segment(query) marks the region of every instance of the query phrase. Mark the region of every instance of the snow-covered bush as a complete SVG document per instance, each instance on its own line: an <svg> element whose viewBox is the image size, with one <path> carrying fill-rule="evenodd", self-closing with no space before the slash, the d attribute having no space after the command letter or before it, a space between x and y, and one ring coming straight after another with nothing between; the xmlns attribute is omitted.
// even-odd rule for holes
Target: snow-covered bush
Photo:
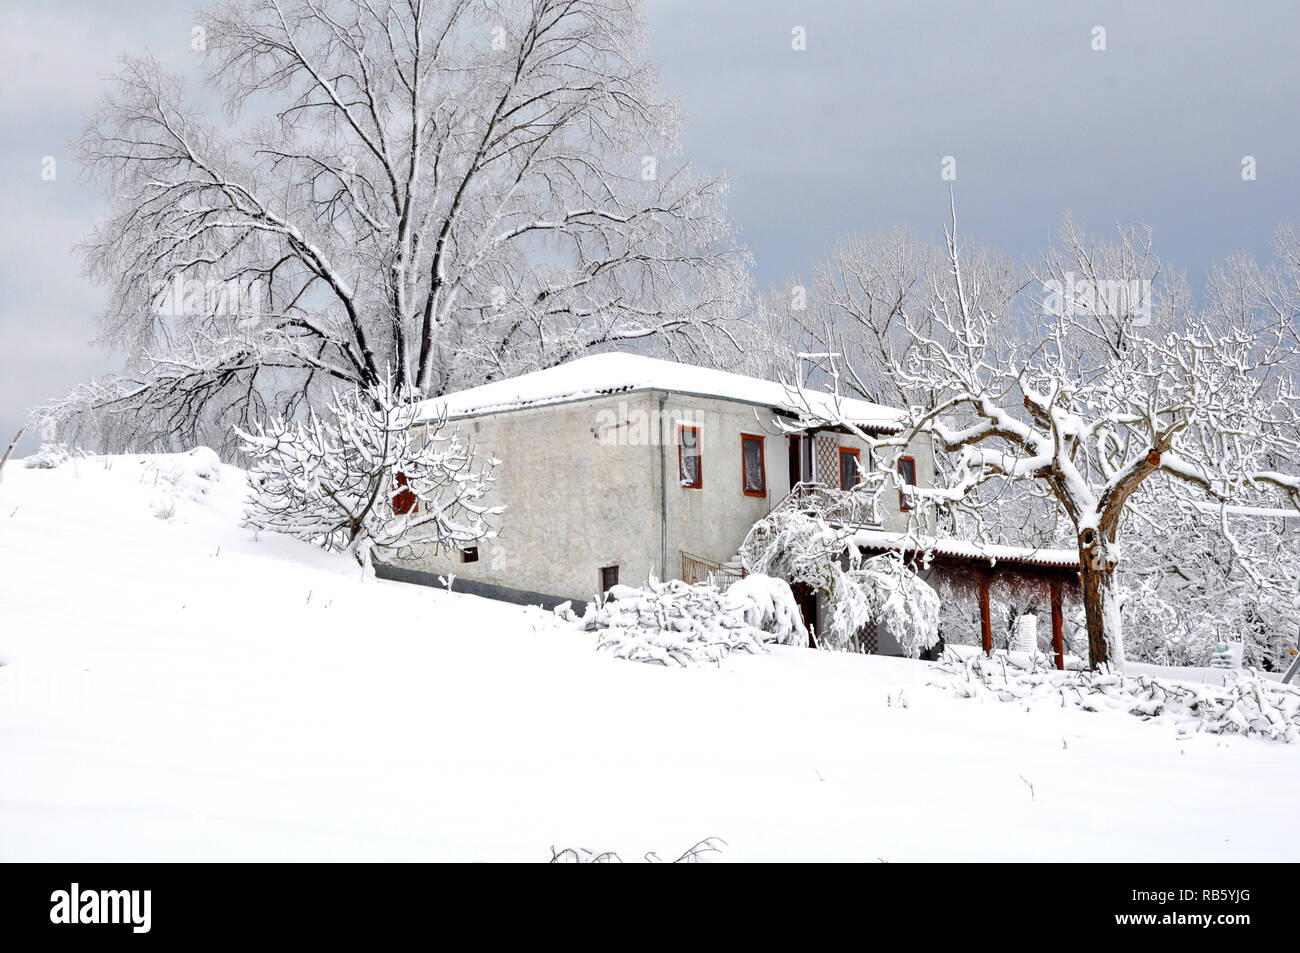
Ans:
<svg viewBox="0 0 1300 953"><path fill-rule="evenodd" d="M740 549L745 568L751 572L780 578L791 584L801 583L827 594L833 591L840 569L840 563L847 558L852 568L858 560L857 550L848 543L845 533L832 527L823 520L795 510L776 510L753 525Z"/></svg>
<svg viewBox="0 0 1300 953"><path fill-rule="evenodd" d="M1173 724L1182 736L1202 731L1214 734L1234 733L1285 742L1300 740L1300 686L1286 686L1252 672L1230 677L1223 686L1175 681L1148 676L1126 677L1112 671L1059 672L1049 667L1044 657L1024 667L1003 656L991 658L980 653L965 655L948 650L935 668L953 677L934 684L951 689L958 698L992 697L1002 701L1024 703L1042 702L1053 707L1073 707L1095 712L1111 710Z"/></svg>
<svg viewBox="0 0 1300 953"><path fill-rule="evenodd" d="M251 433L239 431L245 450L253 459L250 475L252 494L246 515L249 526L284 533L352 554L365 567L373 555L388 557L408 550L461 548L495 534L494 518L502 509L481 502L492 484L495 459L475 468L474 453L454 429L448 433L445 419L420 421L419 406L384 384L375 388L336 393L326 421L311 410L304 421L273 421Z"/></svg>
<svg viewBox="0 0 1300 953"><path fill-rule="evenodd" d="M710 583L689 584L679 580L660 582L652 577L642 589L616 585L602 604L590 606L579 626L597 635L597 649L628 660L685 666L703 662L718 662L732 651L760 653L765 642L796 644L807 638L788 584L759 575L725 593ZM561 618L573 619L566 605L556 608Z"/></svg>
<svg viewBox="0 0 1300 953"><path fill-rule="evenodd" d="M729 611L739 614L746 624L772 636L772 640L782 644L806 644L807 634L799 606L788 583L781 579L759 573L753 573L732 584L726 591L725 603Z"/></svg>
<svg viewBox="0 0 1300 953"><path fill-rule="evenodd" d="M895 639L906 655L915 658L938 643L940 600L937 591L906 566L900 554L887 553L864 561L861 568L841 572L832 596L831 622L824 634L834 648L850 648L856 634L870 623L888 631Z"/></svg>
<svg viewBox="0 0 1300 953"><path fill-rule="evenodd" d="M817 517L793 510L777 510L753 527L741 548L746 568L818 590L830 604L829 623L818 639L819 646L843 651L863 651L867 647L858 635L872 624L891 633L908 656L915 657L938 642L940 600L934 589L906 566L901 554L887 554L864 561L845 533Z"/></svg>
<svg viewBox="0 0 1300 953"><path fill-rule="evenodd" d="M145 458L143 480L151 480L155 493L151 506L154 515L165 522L176 516L178 500L202 501L209 493L213 485L221 481L221 462L216 452L207 447L199 446L185 453L152 455Z"/></svg>
<svg viewBox="0 0 1300 953"><path fill-rule="evenodd" d="M25 459L24 464L25 468L40 469L51 469L56 468L76 456L84 456L84 454L64 444L46 442L41 444L37 452Z"/></svg>
<svg viewBox="0 0 1300 953"><path fill-rule="evenodd" d="M1209 666L1219 641L1226 636L1243 644L1245 665L1269 671L1284 670L1295 642L1295 620L1300 617L1300 540L1282 511L1263 509L1248 515L1225 512L1213 525L1206 525L1200 511L1189 514L1166 494L1160 499L1160 532L1134 533L1125 551L1133 570L1120 573L1123 586L1122 619L1130 659L1164 665Z"/></svg>

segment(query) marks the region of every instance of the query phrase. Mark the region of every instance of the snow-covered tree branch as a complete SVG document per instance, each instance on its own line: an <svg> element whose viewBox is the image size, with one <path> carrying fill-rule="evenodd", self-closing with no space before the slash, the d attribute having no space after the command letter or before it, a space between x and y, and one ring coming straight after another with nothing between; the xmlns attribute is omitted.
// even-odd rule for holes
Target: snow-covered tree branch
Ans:
<svg viewBox="0 0 1300 953"><path fill-rule="evenodd" d="M889 372L904 389L932 394L930 401L912 406L903 440L924 432L953 457L955 469L947 486L929 493L935 500L961 506L979 498L981 489L993 483L1028 482L1042 486L1068 521L1079 549L1091 664L1123 664L1118 570L1124 531L1151 532L1128 518L1160 497L1145 491L1151 476L1161 473L1175 499L1201 501L1209 519L1225 507L1270 505L1300 509L1300 477L1286 469L1297 458L1300 405L1293 382L1297 350L1293 323L1300 310L1295 274L1268 287L1255 304L1231 313L1219 306L1193 310L1183 281L1157 281L1162 266L1150 253L1150 231L1122 228L1115 244L1091 243L1068 218L1059 242L1032 271L1030 292L998 309L982 300L985 273L971 269L957 238L955 214L946 242L947 273L935 276L920 310L902 313L908 346L890 360ZM1227 276L1219 275L1219 301L1249 301L1247 285L1229 295Z"/></svg>
<svg viewBox="0 0 1300 953"><path fill-rule="evenodd" d="M464 548L495 534L500 508L483 502L492 485L495 460L477 462L472 448L444 420L418 421L418 407L385 380L373 388L338 392L326 420L311 410L302 421L274 420L249 432L238 431L253 462L250 477L252 492L246 515L250 527L284 533L353 554L367 568L373 555L385 559L411 550Z"/></svg>
<svg viewBox="0 0 1300 953"><path fill-rule="evenodd" d="M724 218L726 181L699 177L677 160L680 111L658 91L657 70L645 55L645 26L634 0L536 0L508 5L485 0L230 0L203 11L208 79L226 100L228 119L208 118L150 57L127 59L79 144L85 171L111 195L110 211L84 247L91 275L111 288L102 339L129 357L125 374L80 390L45 410L69 435L97 414L100 442L148 444L205 440L221 446L232 424L247 428L271 412L287 416L341 384L371 387L389 370L395 387L424 397L559 363L597 348L634 343L709 364L734 347L727 325L745 308L748 258Z"/></svg>

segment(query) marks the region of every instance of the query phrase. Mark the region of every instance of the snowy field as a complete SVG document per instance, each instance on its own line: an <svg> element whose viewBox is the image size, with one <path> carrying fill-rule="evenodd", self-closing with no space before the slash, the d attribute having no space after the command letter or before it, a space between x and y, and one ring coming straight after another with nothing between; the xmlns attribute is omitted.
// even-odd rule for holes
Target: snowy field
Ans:
<svg viewBox="0 0 1300 953"><path fill-rule="evenodd" d="M243 472L211 464L201 453L189 457L80 459L47 470L5 465L0 499L0 860L326 859L547 860L552 845L674 857L706 836L727 841L722 860L1300 860L1300 746L1204 733L1180 741L1172 727L1124 715L960 699L928 683L940 675L927 663L776 648L764 656L731 655L718 667L670 670L595 653L592 636L556 624L548 613L360 576L354 565L296 542L239 528Z"/></svg>

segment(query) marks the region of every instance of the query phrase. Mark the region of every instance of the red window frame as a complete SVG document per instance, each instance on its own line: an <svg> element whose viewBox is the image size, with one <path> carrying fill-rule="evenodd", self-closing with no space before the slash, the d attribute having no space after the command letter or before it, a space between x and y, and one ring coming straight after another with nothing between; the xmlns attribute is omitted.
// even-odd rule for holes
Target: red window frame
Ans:
<svg viewBox="0 0 1300 953"><path fill-rule="evenodd" d="M703 484L702 453L700 430L699 426L679 425L678 432L679 464L679 480L681 487L693 489L701 489ZM684 455L685 445L682 435L688 431L694 432L695 436L696 482L688 484L684 464Z"/></svg>
<svg viewBox="0 0 1300 953"><path fill-rule="evenodd" d="M839 451L840 481L840 489L845 490L855 488L861 481L862 475L860 459L860 449L840 446ZM845 486L845 477L846 475L844 458L848 456L855 458L855 472L857 476L857 480L850 486Z"/></svg>
<svg viewBox="0 0 1300 953"><path fill-rule="evenodd" d="M399 516L411 513L418 513L418 501L414 493L409 487L406 475L399 471L395 475L395 485L401 488L392 497L391 501L394 514Z"/></svg>
<svg viewBox="0 0 1300 953"><path fill-rule="evenodd" d="M897 470L904 483L911 486L917 486L916 461L912 456L901 456L898 461ZM900 486L899 495L899 507L902 512L910 511L912 507L908 502L904 491Z"/></svg>
<svg viewBox="0 0 1300 953"><path fill-rule="evenodd" d="M742 480L742 490L747 497L765 498L767 494L765 463L765 436L741 433L742 445L741 462ZM746 444L751 441L757 441L759 449L760 474L761 490L751 490L748 485L745 469L745 450Z"/></svg>

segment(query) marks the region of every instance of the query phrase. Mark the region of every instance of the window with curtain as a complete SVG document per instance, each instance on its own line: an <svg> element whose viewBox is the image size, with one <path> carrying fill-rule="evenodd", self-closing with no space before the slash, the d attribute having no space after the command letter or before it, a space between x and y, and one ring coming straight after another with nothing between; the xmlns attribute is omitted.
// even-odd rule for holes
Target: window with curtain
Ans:
<svg viewBox="0 0 1300 953"><path fill-rule="evenodd" d="M909 456L899 458L898 471L903 483L910 486L917 486L915 459ZM900 489L900 511L909 511L912 507L908 501L904 491Z"/></svg>
<svg viewBox="0 0 1300 953"><path fill-rule="evenodd" d="M860 463L859 450L854 448L847 448L841 447L840 452L840 489L845 490L850 490L857 486L860 481Z"/></svg>
<svg viewBox="0 0 1300 953"><path fill-rule="evenodd" d="M679 427L679 471L681 486L689 488L702 488L702 461L700 449L700 433L698 427L683 426Z"/></svg>
<svg viewBox="0 0 1300 953"><path fill-rule="evenodd" d="M766 496L764 448L764 437L755 435L742 435L742 457L743 489L745 494L751 496Z"/></svg>

